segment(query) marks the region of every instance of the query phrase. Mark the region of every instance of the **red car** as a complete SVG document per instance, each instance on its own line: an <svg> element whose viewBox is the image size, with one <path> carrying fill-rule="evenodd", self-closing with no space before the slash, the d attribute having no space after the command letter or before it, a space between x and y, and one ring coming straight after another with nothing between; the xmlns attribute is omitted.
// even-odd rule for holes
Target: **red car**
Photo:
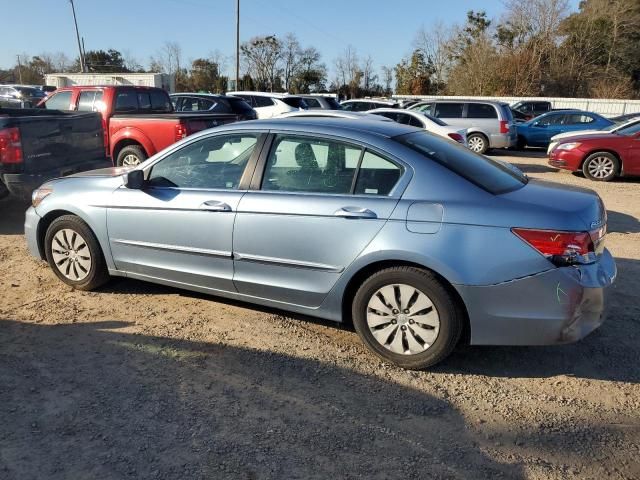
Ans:
<svg viewBox="0 0 640 480"><path fill-rule="evenodd" d="M137 86L76 86L60 88L39 103L39 107L50 109L78 111L98 111L102 114L106 153L117 166L129 166L138 164L159 151L190 134L209 128L235 121L237 115L214 113L206 114L175 112L168 93L160 88Z"/></svg>
<svg viewBox="0 0 640 480"><path fill-rule="evenodd" d="M550 152L549 163L553 167L576 171L582 171L588 179L596 181L608 181L617 176L640 176L640 122L612 133L604 133L600 135L577 135L564 139Z"/></svg>

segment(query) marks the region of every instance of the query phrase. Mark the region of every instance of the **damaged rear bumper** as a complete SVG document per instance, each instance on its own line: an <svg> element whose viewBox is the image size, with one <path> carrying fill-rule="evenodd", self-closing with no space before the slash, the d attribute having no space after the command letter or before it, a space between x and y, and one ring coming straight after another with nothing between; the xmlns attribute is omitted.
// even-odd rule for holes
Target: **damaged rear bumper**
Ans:
<svg viewBox="0 0 640 480"><path fill-rule="evenodd" d="M617 273L615 262L606 248L598 261L592 264L551 269L539 274L491 286L455 286L467 306L471 330L470 343L477 345L548 345L574 342L583 338L601 325L605 319L607 300Z"/></svg>

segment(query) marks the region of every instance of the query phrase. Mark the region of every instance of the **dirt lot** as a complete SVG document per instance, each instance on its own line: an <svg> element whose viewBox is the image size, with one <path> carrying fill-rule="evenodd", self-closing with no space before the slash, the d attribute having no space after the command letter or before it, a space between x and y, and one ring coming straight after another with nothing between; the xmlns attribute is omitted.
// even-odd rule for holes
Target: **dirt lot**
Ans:
<svg viewBox="0 0 640 480"><path fill-rule="evenodd" d="M597 189L609 210L608 246L617 258L619 272L609 321L587 339L570 346L527 348L461 348L447 361L430 372L409 372L384 364L362 347L354 331L332 324L304 319L131 280L115 280L97 293L74 292L57 280L47 266L28 257L21 234L22 213L16 202L0 202L0 479L157 478L161 479L268 478L432 478L623 479L640 478L640 295L640 180L624 180L602 185L549 168L539 151L512 157L500 154L533 176Z"/></svg>

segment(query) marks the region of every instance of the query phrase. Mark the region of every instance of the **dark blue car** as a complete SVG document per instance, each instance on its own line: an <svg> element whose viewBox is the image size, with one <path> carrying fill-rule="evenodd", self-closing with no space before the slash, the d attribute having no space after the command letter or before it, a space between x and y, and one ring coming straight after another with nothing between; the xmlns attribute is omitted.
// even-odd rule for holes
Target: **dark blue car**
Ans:
<svg viewBox="0 0 640 480"><path fill-rule="evenodd" d="M577 110L562 110L560 111L553 111L539 116L531 120L517 125L518 143L518 147L522 148L526 146L541 147L547 147L550 142L551 137L558 134L571 131L590 130L597 130L605 128L615 123L605 118L598 114L592 112Z"/></svg>

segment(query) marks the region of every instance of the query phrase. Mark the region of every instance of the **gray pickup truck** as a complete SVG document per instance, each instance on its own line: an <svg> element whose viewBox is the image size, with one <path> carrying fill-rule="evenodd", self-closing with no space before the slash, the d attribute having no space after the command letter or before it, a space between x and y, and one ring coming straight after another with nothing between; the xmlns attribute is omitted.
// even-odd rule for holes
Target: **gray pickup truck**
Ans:
<svg viewBox="0 0 640 480"><path fill-rule="evenodd" d="M104 135L101 114L92 112L82 113L40 109L12 109L0 108L0 197L10 194L27 199L33 190L49 179L74 173L113 165L107 157L104 142Z"/></svg>

